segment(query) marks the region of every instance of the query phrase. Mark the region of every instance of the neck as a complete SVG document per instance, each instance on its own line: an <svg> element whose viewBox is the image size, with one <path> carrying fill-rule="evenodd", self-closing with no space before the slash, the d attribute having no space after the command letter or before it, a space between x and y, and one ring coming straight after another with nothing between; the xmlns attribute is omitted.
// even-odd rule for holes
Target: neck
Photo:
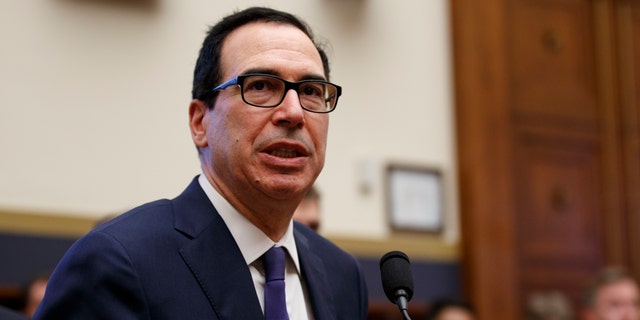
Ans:
<svg viewBox="0 0 640 320"><path fill-rule="evenodd" d="M224 198L242 215L258 228L274 242L278 242L285 234L290 224L293 214L299 202L296 198L292 199L282 200L274 199L262 194L253 195L249 196L245 193L233 192L223 184L217 184L216 181L207 175L207 179L212 186Z"/></svg>

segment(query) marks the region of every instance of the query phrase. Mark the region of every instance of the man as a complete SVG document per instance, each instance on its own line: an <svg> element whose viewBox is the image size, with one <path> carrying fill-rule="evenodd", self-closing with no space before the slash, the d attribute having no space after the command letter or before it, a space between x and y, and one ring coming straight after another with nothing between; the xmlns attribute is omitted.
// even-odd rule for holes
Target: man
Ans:
<svg viewBox="0 0 640 320"><path fill-rule="evenodd" d="M640 319L640 294L637 281L621 268L615 267L610 267L602 270L588 287L585 293L583 301L582 320L636 320Z"/></svg>
<svg viewBox="0 0 640 320"><path fill-rule="evenodd" d="M317 189L313 186L306 194L294 212L293 220L301 223L307 226L313 230L317 232L320 227L320 208L319 199L320 195Z"/></svg>
<svg viewBox="0 0 640 320"><path fill-rule="evenodd" d="M272 251L285 252L284 291L286 295L285 314L276 319L365 319L367 311L367 292L361 271L355 259L312 231L292 221L293 212L322 169L324 163L329 117L327 113L334 110L341 88L328 82L329 70L326 55L315 43L306 25L290 14L265 8L251 8L228 16L211 28L203 44L194 73L193 99L189 105L190 130L200 158L203 174L195 178L182 194L172 200L161 200L144 205L104 223L74 244L53 273L44 299L36 314L35 319L269 319L272 311L280 307L273 304L268 257ZM279 291L277 299L284 304L285 299Z"/></svg>

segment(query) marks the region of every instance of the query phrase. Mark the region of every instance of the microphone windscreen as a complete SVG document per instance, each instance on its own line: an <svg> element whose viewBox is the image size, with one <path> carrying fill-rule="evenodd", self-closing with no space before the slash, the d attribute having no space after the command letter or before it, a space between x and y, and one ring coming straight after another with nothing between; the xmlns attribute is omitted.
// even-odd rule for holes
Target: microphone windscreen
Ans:
<svg viewBox="0 0 640 320"><path fill-rule="evenodd" d="M412 298L413 292L413 284L412 273L410 267L410 262L408 256L402 252L398 251L392 251L383 256L380 261L380 266L382 283L384 291L387 297L392 303L396 303L397 293L401 289L405 291L407 295L406 297L408 302Z"/></svg>

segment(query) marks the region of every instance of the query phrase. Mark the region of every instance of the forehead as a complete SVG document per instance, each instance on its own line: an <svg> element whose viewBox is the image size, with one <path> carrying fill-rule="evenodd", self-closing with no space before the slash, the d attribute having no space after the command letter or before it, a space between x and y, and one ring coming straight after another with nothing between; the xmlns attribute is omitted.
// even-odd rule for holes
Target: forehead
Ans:
<svg viewBox="0 0 640 320"><path fill-rule="evenodd" d="M223 43L221 54L221 67L225 79L238 75L253 69L270 70L280 76L293 78L311 75L325 77L321 58L314 44L304 32L291 25L272 22L255 22L240 27L229 34Z"/></svg>
<svg viewBox="0 0 640 320"><path fill-rule="evenodd" d="M639 293L638 291L638 287L634 281L630 279L625 279L607 284L601 287L598 291L599 297L604 298L611 298L620 296L637 298Z"/></svg>

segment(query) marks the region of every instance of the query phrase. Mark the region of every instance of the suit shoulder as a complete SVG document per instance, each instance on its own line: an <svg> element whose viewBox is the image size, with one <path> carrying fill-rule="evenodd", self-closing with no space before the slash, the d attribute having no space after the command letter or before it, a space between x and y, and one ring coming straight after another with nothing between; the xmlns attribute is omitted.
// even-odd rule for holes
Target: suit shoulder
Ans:
<svg viewBox="0 0 640 320"><path fill-rule="evenodd" d="M141 205L121 214L118 214L108 220L96 225L94 229L87 235L98 233L108 234L117 238L144 237L145 234L151 235L155 233L160 229L173 229L173 208L171 200L161 199Z"/></svg>
<svg viewBox="0 0 640 320"><path fill-rule="evenodd" d="M99 220L94 229L107 228L112 225L121 223L122 219L131 222L138 219L146 219L148 214L161 214L161 212L171 212L171 200L165 199L161 199L155 201L149 202L120 213L107 214L105 217Z"/></svg>

